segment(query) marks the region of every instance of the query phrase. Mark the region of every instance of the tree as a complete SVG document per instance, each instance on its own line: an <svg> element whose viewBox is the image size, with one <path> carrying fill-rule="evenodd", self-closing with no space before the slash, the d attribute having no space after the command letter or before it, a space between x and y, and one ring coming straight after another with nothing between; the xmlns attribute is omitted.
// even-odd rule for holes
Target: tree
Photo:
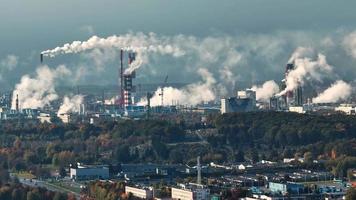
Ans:
<svg viewBox="0 0 356 200"><path fill-rule="evenodd" d="M66 171L64 167L60 167L59 170L59 174L62 178L66 176Z"/></svg>
<svg viewBox="0 0 356 200"><path fill-rule="evenodd" d="M350 187L346 193L346 200L355 200L356 198L356 189L352 187L351 188Z"/></svg>
<svg viewBox="0 0 356 200"><path fill-rule="evenodd" d="M39 193L32 191L28 191L27 194L27 200L41 200L41 198L39 194Z"/></svg>
<svg viewBox="0 0 356 200"><path fill-rule="evenodd" d="M56 192L53 198L53 200L67 200L67 195L57 192Z"/></svg>
<svg viewBox="0 0 356 200"><path fill-rule="evenodd" d="M236 154L235 158L236 162L245 162L244 152L242 150L238 150L238 152Z"/></svg>
<svg viewBox="0 0 356 200"><path fill-rule="evenodd" d="M115 156L118 162L122 162L124 163L130 161L131 159L129 147L128 145L122 145L120 146L116 149L116 151Z"/></svg>
<svg viewBox="0 0 356 200"><path fill-rule="evenodd" d="M255 163L259 161L259 156L257 151L254 147L253 149L251 149L249 153L249 157L251 160L251 161Z"/></svg>

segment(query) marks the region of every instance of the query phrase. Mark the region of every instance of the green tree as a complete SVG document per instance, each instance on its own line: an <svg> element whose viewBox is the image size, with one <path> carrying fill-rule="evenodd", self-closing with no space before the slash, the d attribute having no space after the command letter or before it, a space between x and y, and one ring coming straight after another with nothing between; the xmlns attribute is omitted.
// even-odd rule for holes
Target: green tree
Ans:
<svg viewBox="0 0 356 200"><path fill-rule="evenodd" d="M122 163L129 162L131 159L129 146L127 145L122 145L120 146L116 149L116 151L115 156L117 161L120 162L124 162Z"/></svg>
<svg viewBox="0 0 356 200"><path fill-rule="evenodd" d="M41 198L38 192L30 191L28 191L27 194L27 200L41 200Z"/></svg>
<svg viewBox="0 0 356 200"><path fill-rule="evenodd" d="M65 194L61 194L63 193L56 192L53 198L53 200L67 200L67 195Z"/></svg>
<svg viewBox="0 0 356 200"><path fill-rule="evenodd" d="M349 188L346 194L346 200L355 200L356 198L356 189L352 187L350 188Z"/></svg>

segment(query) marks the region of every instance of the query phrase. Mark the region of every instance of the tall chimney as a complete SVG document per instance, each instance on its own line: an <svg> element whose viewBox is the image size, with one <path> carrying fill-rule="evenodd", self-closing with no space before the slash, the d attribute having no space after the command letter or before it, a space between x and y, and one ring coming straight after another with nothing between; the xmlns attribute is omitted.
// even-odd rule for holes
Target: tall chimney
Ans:
<svg viewBox="0 0 356 200"><path fill-rule="evenodd" d="M19 111L19 102L18 93L16 96L16 111Z"/></svg>
<svg viewBox="0 0 356 200"><path fill-rule="evenodd" d="M197 159L197 184L200 184L201 186L201 167L200 160L200 156L198 156Z"/></svg>
<svg viewBox="0 0 356 200"><path fill-rule="evenodd" d="M124 100L124 86L123 81L124 83L123 76L123 55L124 57L123 53L124 55L123 49L121 49L120 54L120 93L119 104L122 105Z"/></svg>

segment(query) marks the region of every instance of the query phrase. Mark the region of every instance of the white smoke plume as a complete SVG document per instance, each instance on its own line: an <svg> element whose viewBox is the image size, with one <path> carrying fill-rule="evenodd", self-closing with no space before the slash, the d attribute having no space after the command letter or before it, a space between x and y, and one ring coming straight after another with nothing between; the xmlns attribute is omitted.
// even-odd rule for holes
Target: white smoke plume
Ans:
<svg viewBox="0 0 356 200"><path fill-rule="evenodd" d="M83 96L81 95L75 95L70 97L66 96L63 98L63 102L58 111L57 114L58 115L69 113L77 113L80 111L80 107L83 102Z"/></svg>
<svg viewBox="0 0 356 200"><path fill-rule="evenodd" d="M129 68L125 69L124 74L130 74L134 71L138 69L143 63L147 63L147 57L146 60L142 54L141 56L136 56L135 60L129 65ZM137 52L136 52L139 55L141 54Z"/></svg>
<svg viewBox="0 0 356 200"><path fill-rule="evenodd" d="M71 74L71 71L63 65L59 65L56 69L51 69L47 66L42 66L37 69L34 78L27 74L22 77L19 83L15 86L15 90L13 92L13 97L19 96L19 106L24 109L25 108L29 108L33 109L42 108L58 98L58 96L55 90L55 81L58 79ZM16 98L12 98L12 109L16 109Z"/></svg>
<svg viewBox="0 0 356 200"><path fill-rule="evenodd" d="M208 70L204 68L200 68L198 71L204 81L192 84L191 84L181 89L170 87L163 87L164 92L164 96L163 101L164 105L169 105L173 103L171 102L176 102L182 105L196 105L200 103L212 101L216 99L214 88L216 87L216 81L213 76ZM157 106L161 105L161 88L158 88L151 99L151 106ZM142 105L147 105L147 99L143 99L137 104Z"/></svg>
<svg viewBox="0 0 356 200"><path fill-rule="evenodd" d="M11 54L9 55L8 55L3 59L0 61L0 71L4 70L4 68L9 71L13 70L18 64L19 57Z"/></svg>
<svg viewBox="0 0 356 200"><path fill-rule="evenodd" d="M317 58L314 60L308 57L300 58L297 57L310 50L302 50L298 47L297 52L303 52L301 53L294 53L292 57L294 62L295 68L288 73L285 80L286 88L277 95L282 95L289 91L291 91L295 89L299 86L305 85L305 81L317 81L321 82L325 76L330 76L333 70L331 66L327 63L326 58L323 54L318 54Z"/></svg>
<svg viewBox="0 0 356 200"><path fill-rule="evenodd" d="M55 56L60 54L84 52L83 56L96 51L100 53L93 53L90 58L94 62L89 62L84 66L89 67L93 64L103 67L101 72L112 76L112 70L116 70L119 52L121 48L128 51L134 51L138 53L136 60L126 72L127 74L144 66L143 73L138 75L139 80L149 82L154 78L167 74L185 77L183 81L191 81L197 78L196 72L199 67L203 66L213 73L218 82L226 87L230 93L235 90L237 82L255 82L266 79L266 75L270 79L280 77L284 70L285 59L290 56L290 62L308 58L310 62L317 62L319 57L312 49L316 49L326 55L330 63L337 63L343 66L334 69L333 73L346 75L349 80L356 73L351 71L355 64L345 58L345 53L340 47L345 48L340 39L345 37L344 33L321 34L323 35L301 31L278 31L271 34L253 34L243 35L216 34L205 37L199 37L188 35L162 35L151 33L132 33L104 38L93 36L89 40L72 42L56 48L42 52L46 56ZM293 88L297 85L302 85L306 80L315 80L308 72L299 75L300 80L290 77L288 79L288 89ZM102 74L94 74L87 69L86 76L79 76L78 81L86 82L89 78L96 81L107 81L100 78ZM329 73L318 68L318 73L324 75ZM112 55L108 55L104 50L111 49ZM289 55L289 50L296 49L292 56ZM295 48L299 46L305 47ZM108 69L111 71L103 71Z"/></svg>
<svg viewBox="0 0 356 200"><path fill-rule="evenodd" d="M9 55L8 55L0 61L0 81L4 81L3 79L5 74L10 71L11 71L15 68L16 68L19 62L19 57L11 54Z"/></svg>
<svg viewBox="0 0 356 200"><path fill-rule="evenodd" d="M356 31L353 32L345 36L343 40L343 44L344 48L348 54L352 56L355 60L356 58Z"/></svg>
<svg viewBox="0 0 356 200"><path fill-rule="evenodd" d="M352 89L351 85L341 80L338 80L328 88L317 96L318 97L313 98L313 103L334 103L346 100L350 97L352 93Z"/></svg>
<svg viewBox="0 0 356 200"><path fill-rule="evenodd" d="M143 63L144 59L140 58L145 53L156 53L164 55L171 55L175 57L179 57L184 55L184 51L176 47L171 45L169 40L166 38L159 38L153 33L146 35L142 33L133 34L129 33L125 35L119 36L114 35L106 38L101 38L97 36L93 36L86 41L75 41L71 43L64 44L63 46L41 52L45 56L54 57L61 54L65 54L78 53L90 50L97 49L114 49L128 51L133 51L137 53L136 57L136 61L132 64L130 68L127 72L132 71L139 68Z"/></svg>
<svg viewBox="0 0 356 200"><path fill-rule="evenodd" d="M272 80L268 80L270 81L266 81L262 86L258 86L256 85L251 88L252 90L256 92L256 100L259 101L265 102L269 102L269 99L273 96L279 92L279 88L278 84L274 81Z"/></svg>
<svg viewBox="0 0 356 200"><path fill-rule="evenodd" d="M295 61L295 60L306 57L310 57L314 54L314 50L313 49L309 47L310 48L304 47L298 47L293 53L288 62L289 63L294 63Z"/></svg>

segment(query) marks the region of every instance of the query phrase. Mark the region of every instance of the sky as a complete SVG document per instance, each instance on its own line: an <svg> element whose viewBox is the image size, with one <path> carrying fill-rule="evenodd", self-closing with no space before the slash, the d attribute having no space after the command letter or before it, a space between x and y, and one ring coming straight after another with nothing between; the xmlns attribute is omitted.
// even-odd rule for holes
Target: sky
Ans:
<svg viewBox="0 0 356 200"><path fill-rule="evenodd" d="M39 66L39 53L44 50L51 49L76 40L84 41L94 35L105 38L112 35L135 34L139 33L148 34L152 32L159 38L172 38L182 35L186 41L193 36L195 45L185 44L185 48L199 49L190 53L195 55L176 58L167 55L161 56L150 55L149 62L145 63L138 72L138 80L144 83L155 82L169 75L170 81L192 83L201 80L201 76L197 71L201 68L207 68L219 82L229 77L235 81L247 81L253 84L273 79L278 80L283 78L284 66L295 50L300 46L314 48L316 53L326 54L328 63L333 65L339 76L346 80L354 80L356 61L345 46L344 38L356 31L356 1L350 0L231 0L92 0L63 0L59 1L29 0L0 0L0 83L7 88L13 88L25 74L33 75ZM97 52L89 51L74 55L61 55L46 61L50 68L55 68L62 63L74 72L70 79L60 84L112 84L116 83L117 51L103 51ZM207 60L205 54L219 54L217 59ZM230 82L227 87L236 87L235 83ZM216 50L218 43L223 43L220 50Z"/></svg>

